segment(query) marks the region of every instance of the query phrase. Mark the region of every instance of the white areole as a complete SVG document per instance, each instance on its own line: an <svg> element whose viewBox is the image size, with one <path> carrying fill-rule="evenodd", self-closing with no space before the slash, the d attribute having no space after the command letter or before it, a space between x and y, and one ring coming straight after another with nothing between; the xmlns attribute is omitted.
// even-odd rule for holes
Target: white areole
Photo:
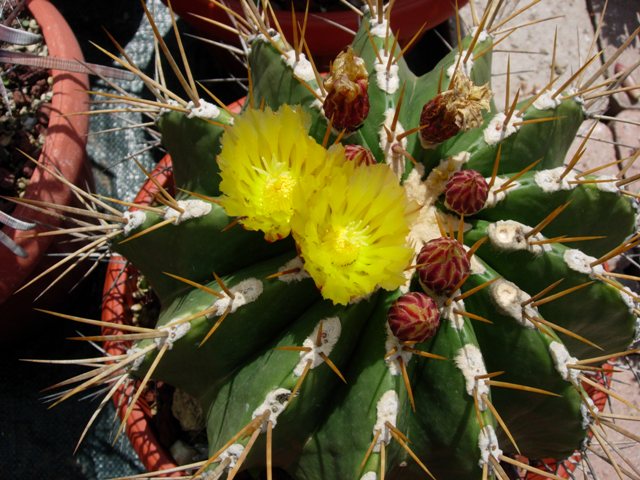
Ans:
<svg viewBox="0 0 640 480"><path fill-rule="evenodd" d="M242 454L244 450L244 445L237 443L231 445L220 454L218 458L220 463L224 462L229 457L229 463L226 468L228 470L232 469L236 464L239 458Z"/></svg>
<svg viewBox="0 0 640 480"><path fill-rule="evenodd" d="M552 341L549 346L549 350L554 362L556 369L563 379L572 383L578 385L579 381L578 377L579 375L579 371L575 369L571 369L568 365L577 363L578 359L570 355L570 354L564 345L556 341Z"/></svg>
<svg viewBox="0 0 640 480"><path fill-rule="evenodd" d="M463 300L454 301L447 305L446 301L449 297L442 297L436 301L441 309L441 319L445 319L449 321L455 330L461 331L464 326L464 317L453 310L461 311L465 311L465 306ZM455 298L455 297L461 294L459 289L450 296Z"/></svg>
<svg viewBox="0 0 640 480"><path fill-rule="evenodd" d="M369 21L370 27L370 34L375 37L381 38L385 38L390 31L387 20L383 16L382 21L378 20L377 14L373 11L372 17Z"/></svg>
<svg viewBox="0 0 640 480"><path fill-rule="evenodd" d="M300 80L307 82L315 81L315 74L311 63L306 57L304 53L299 53L296 60L296 51L292 49L285 52L283 56L283 60L288 66L292 68L294 76Z"/></svg>
<svg viewBox="0 0 640 480"><path fill-rule="evenodd" d="M385 120L379 131L379 145L385 156L385 163L389 166L399 179L403 176L405 170L406 160L404 156L401 152L393 151L396 145L404 150L407 148L407 138L405 137L398 141L396 137L405 131L402 125L397 121L391 142L388 138L387 131L391 129L396 109L390 108L385 111Z"/></svg>
<svg viewBox="0 0 640 480"><path fill-rule="evenodd" d="M267 411L269 412L269 416L263 423L261 426L263 432L267 432L267 422L271 422L272 427L276 427L278 417L285 409L290 399L291 391L285 388L278 388L269 392L268 392L263 403L256 408L252 414L252 419L260 417Z"/></svg>
<svg viewBox="0 0 640 480"><path fill-rule="evenodd" d="M278 276L277 279L285 283L289 283L298 282L310 277L309 273L304 269L304 265L301 257L297 256L278 268L278 273L285 272L289 272Z"/></svg>
<svg viewBox="0 0 640 480"><path fill-rule="evenodd" d="M490 224L487 229L488 238L494 246L500 249L510 251L524 250L536 254L551 250L551 246L547 244L540 245L529 243L533 240L541 240L545 238L539 233L528 237L525 236L534 229L519 222L511 220L500 220Z"/></svg>
<svg viewBox="0 0 640 480"><path fill-rule="evenodd" d="M535 328L534 324L526 318L524 314L534 318L538 316L538 310L528 305L522 308L522 304L531 299L530 295L522 290L515 284L505 279L501 278L489 286L489 292L493 301L500 313L513 318L524 327L531 328Z"/></svg>
<svg viewBox="0 0 640 480"><path fill-rule="evenodd" d="M400 364L400 358L406 367L411 359L413 354L405 350L402 343L392 332L387 322L385 325L386 330L385 351L389 352L395 349L395 353L386 357L385 361L391 375L394 376L400 375L402 371Z"/></svg>
<svg viewBox="0 0 640 480"><path fill-rule="evenodd" d="M388 66L389 55L385 53L385 51L381 49L378 54L380 61L376 60L374 66L376 73L376 83L380 89L389 94L395 93L400 88L400 81L398 73L399 69L398 65L395 62Z"/></svg>
<svg viewBox="0 0 640 480"><path fill-rule="evenodd" d="M197 199L190 199L186 200L178 200L177 203L179 207L184 211L182 212L167 206L163 217L167 220L171 220L174 225L178 225L187 220L203 217L211 212L212 206L210 203Z"/></svg>
<svg viewBox="0 0 640 480"><path fill-rule="evenodd" d="M373 435L376 436L377 432L380 432L379 436L373 449L374 452L379 452L383 441L387 446L392 438L389 428L386 425L387 422L394 427L396 426L397 418L399 407L399 399L397 393L393 390L387 390L381 397L377 403L376 409L377 413L376 421L373 428Z"/></svg>
<svg viewBox="0 0 640 480"><path fill-rule="evenodd" d="M602 275L606 273L602 265L596 265L592 267L590 264L598 260L594 257L590 256L577 249L566 249L563 255L564 261L569 268L577 272L589 275L591 276L595 274Z"/></svg>
<svg viewBox="0 0 640 480"><path fill-rule="evenodd" d="M485 403L482 399L482 395L489 395L489 387L485 379L476 380L477 376L487 375L487 373L481 352L477 346L471 344L467 344L459 349L454 359L455 364L462 374L465 379L465 383L467 394L473 398L475 393L478 404L480 410L484 411L486 407Z"/></svg>
<svg viewBox="0 0 640 480"><path fill-rule="evenodd" d="M545 91L534 101L533 106L537 109L542 111L547 110L554 109L560 105L561 101L558 97L552 99L553 93L549 91Z"/></svg>
<svg viewBox="0 0 640 480"><path fill-rule="evenodd" d="M491 425L487 425L481 429L478 439L478 444L481 454L479 465L482 467L489 462L489 457L492 456L496 461L500 461L499 457L503 454L502 450L499 447L495 431Z"/></svg>
<svg viewBox="0 0 640 480"><path fill-rule="evenodd" d="M156 345L160 348L166 344L168 351L172 349L174 343L185 335L190 330L191 326L191 322L184 322L176 325L168 324L159 328L160 332L161 331L167 332L167 336L154 339Z"/></svg>
<svg viewBox="0 0 640 480"><path fill-rule="evenodd" d="M561 166L553 169L543 170L536 172L534 176L534 180L537 186L542 189L546 193L550 193L562 190L571 190L575 188L577 184L569 182L575 181L575 172L571 171L561 179L565 171L566 167Z"/></svg>
<svg viewBox="0 0 640 480"><path fill-rule="evenodd" d="M223 297L216 300L212 305L215 310L211 313L207 314L207 318L223 315L228 309L230 313L234 313L238 308L254 301L260 296L263 291L263 283L259 280L255 278L247 278L229 289L234 297L229 297L225 292L221 292Z"/></svg>
<svg viewBox="0 0 640 480"><path fill-rule="evenodd" d="M483 208L492 208L500 202L505 199L508 193L520 187L520 183L516 181L511 182L505 190L500 190L510 179L506 177L496 177L493 184L490 189L488 195L487 199ZM486 177L487 184L489 184L491 179Z"/></svg>
<svg viewBox="0 0 640 480"><path fill-rule="evenodd" d="M188 118L194 118L194 117L213 120L218 118L220 114L220 109L215 105L202 99L199 99L199 106L196 107L193 101L189 101L187 105L187 109L189 109Z"/></svg>
<svg viewBox="0 0 640 480"><path fill-rule="evenodd" d="M468 78L471 74L471 71L473 67L474 63L473 58L473 54L470 55L466 62L464 60L467 54L467 50L462 50L462 52L455 55L455 58L452 64L447 68L446 74L448 77L452 77L457 66Z"/></svg>
<svg viewBox="0 0 640 480"><path fill-rule="evenodd" d="M324 360L321 355L322 354L329 356L339 339L341 332L341 323L338 317L329 317L319 321L312 333L303 341L303 346L311 349L306 352L300 352L300 359L293 371L294 375L298 377L302 375L308 362L312 362L310 368L313 369L322 364ZM320 327L322 330L320 337L320 347L316 343Z"/></svg>
<svg viewBox="0 0 640 480"><path fill-rule="evenodd" d="M123 232L126 237L134 230L140 227L146 220L146 213L140 209L135 211L128 211L124 212L123 217L128 222L124 225Z"/></svg>
<svg viewBox="0 0 640 480"><path fill-rule="evenodd" d="M519 127L513 124L522 121L522 117L514 113L505 127L504 122L506 120L506 116L504 112L498 112L491 120L483 132L483 138L488 145L494 145L515 133L519 130Z"/></svg>

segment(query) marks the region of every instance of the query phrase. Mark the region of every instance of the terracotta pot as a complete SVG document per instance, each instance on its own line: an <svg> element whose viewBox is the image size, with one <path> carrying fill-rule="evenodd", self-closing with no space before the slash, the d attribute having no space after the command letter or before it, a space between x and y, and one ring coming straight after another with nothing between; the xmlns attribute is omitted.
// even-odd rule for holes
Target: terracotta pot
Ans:
<svg viewBox="0 0 640 480"><path fill-rule="evenodd" d="M123 257L113 256L107 267L103 296L102 321L116 324L131 323L132 314L130 308L133 303L132 293L136 287L137 273L133 267L126 265ZM150 421L151 414L143 399L133 409L127 421L126 432L134 450L147 470L154 471L172 468L177 466L170 454L159 442ZM151 174L163 188L172 188L173 180L170 157L167 155L158 163ZM153 182L147 181L133 202L140 204L151 204L159 189ZM105 351L111 355L117 355L125 353L129 345L121 342L105 342ZM129 398L133 392L125 392L121 388L114 396L114 400L119 416L123 417L128 406L126 402L122 402L122 395L126 393ZM113 334L118 329L103 329L103 334Z"/></svg>
<svg viewBox="0 0 640 480"><path fill-rule="evenodd" d="M65 117L68 113L86 110L89 99L86 91L89 87L87 75L54 70L50 116L46 137L39 162L58 171L73 183L81 184L91 176L86 161L85 145L89 119L83 115ZM25 233L4 227L3 231L25 250L27 258L18 257L4 247L0 246L0 303L5 313L12 310L29 309L38 288L17 297L9 298L38 268L54 237L20 238ZM81 60L83 56L76 38L60 12L47 0L29 0L26 5L40 26L50 54L58 57ZM73 197L70 189L41 169L36 168L26 189L25 198L65 205L72 203ZM54 227L60 224L59 220L18 205L12 215L20 219L43 222ZM0 331L4 336L5 330L16 327L0 324Z"/></svg>
<svg viewBox="0 0 640 480"><path fill-rule="evenodd" d="M358 27L358 16L353 11L346 9L311 15L309 14L305 37L318 66L326 64L351 42L352 35L334 26L330 22L339 24L355 31ZM393 30L400 32L399 43L405 45L426 21L426 28L432 28L441 23L455 13L455 2L448 0L396 0L393 8L391 21ZM221 40L227 43L237 44L237 38L233 33L195 17L197 15L228 24L229 14L210 0L171 0L171 6L177 14L208 38ZM292 19L290 11L276 11L277 19L290 44L293 38L292 31ZM238 0L227 0L227 5L237 12L243 13ZM296 21L302 24L305 12L298 12ZM460 0L458 3L461 8L468 0Z"/></svg>

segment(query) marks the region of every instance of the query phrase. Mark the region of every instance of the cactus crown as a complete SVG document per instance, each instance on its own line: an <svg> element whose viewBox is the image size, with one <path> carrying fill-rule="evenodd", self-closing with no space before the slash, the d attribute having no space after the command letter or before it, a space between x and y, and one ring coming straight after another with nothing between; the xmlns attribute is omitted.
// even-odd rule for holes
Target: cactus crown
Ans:
<svg viewBox="0 0 640 480"><path fill-rule="evenodd" d="M627 349L636 329L636 298L605 272L602 263L637 244L635 202L619 188L620 180L579 173L576 157L565 166L565 155L587 113L589 82L580 83L582 68L560 87L556 77L534 97L508 103L503 113L490 102L490 65L496 14L493 1L470 35L431 72L419 77L410 72L389 24L390 7L368 2L352 45L338 57L328 77L321 78L299 39L290 46L273 21L268 1L262 10L249 0L242 0L244 14L235 27L245 42L250 91L241 114L201 99L189 73L178 73L188 97L186 101L149 77L141 77L158 98L156 102L114 97L158 109L157 125L173 162L176 197L160 187L151 207L136 203L134 211L122 214L103 200L85 193L114 227L81 253L107 244L141 271L159 297L163 308L154 328L120 326L103 340L133 342L125 353L61 399L108 379L123 387L142 379L124 413L125 420L149 379L162 380L196 398L206 415L210 458L198 464L191 478L233 478L240 469L280 468L299 480L439 478L450 479L508 478L505 472L513 464L550 478L557 478L515 459L518 453L531 458L566 457L604 434L585 387L593 381L588 367Z"/></svg>

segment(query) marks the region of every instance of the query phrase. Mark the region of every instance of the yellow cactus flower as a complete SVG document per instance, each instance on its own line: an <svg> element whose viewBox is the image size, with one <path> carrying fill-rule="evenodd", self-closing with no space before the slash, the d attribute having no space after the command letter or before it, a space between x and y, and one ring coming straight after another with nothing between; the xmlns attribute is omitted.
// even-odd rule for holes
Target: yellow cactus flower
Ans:
<svg viewBox="0 0 640 480"><path fill-rule="evenodd" d="M266 241L276 241L289 235L291 218L294 212L293 201L294 192L303 185L305 190L313 190L322 187L334 162L343 162L345 157L334 154L327 155L327 151L308 135L308 117L301 109L297 110L285 105L275 112L268 108L264 110L249 109L235 119L234 125L225 134L222 140L222 148L218 157L221 179L220 188L223 194L221 202L228 215L240 217L240 222L246 229L264 231Z"/></svg>
<svg viewBox="0 0 640 480"><path fill-rule="evenodd" d="M413 217L411 206L395 175L388 166L383 164L358 166L351 162L334 169L329 182L324 188L313 192L302 190L297 193L295 203L299 206L292 220L292 230L307 271L320 289L323 296L338 304L345 304L357 297L370 294L378 287L392 291L407 281L403 273L414 254L406 240Z"/></svg>

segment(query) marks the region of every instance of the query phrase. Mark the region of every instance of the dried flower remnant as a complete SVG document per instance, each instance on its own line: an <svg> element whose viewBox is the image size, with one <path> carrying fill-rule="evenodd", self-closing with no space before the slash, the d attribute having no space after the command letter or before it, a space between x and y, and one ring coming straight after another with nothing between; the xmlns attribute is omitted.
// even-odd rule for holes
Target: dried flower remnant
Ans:
<svg viewBox="0 0 640 480"><path fill-rule="evenodd" d="M324 88L328 92L323 104L323 111L335 129L339 131L343 130L350 132L359 128L367 117L370 108L368 92L368 75L364 60L356 56L350 47L338 55L333 63L329 77L324 82Z"/></svg>
<svg viewBox="0 0 640 480"><path fill-rule="evenodd" d="M424 105L420 118L420 139L424 148L430 148L441 143L459 133L480 126L483 120L482 111L489 109L490 104L491 92L488 85L476 86L463 72L458 72L455 76L451 88L439 94Z"/></svg>

